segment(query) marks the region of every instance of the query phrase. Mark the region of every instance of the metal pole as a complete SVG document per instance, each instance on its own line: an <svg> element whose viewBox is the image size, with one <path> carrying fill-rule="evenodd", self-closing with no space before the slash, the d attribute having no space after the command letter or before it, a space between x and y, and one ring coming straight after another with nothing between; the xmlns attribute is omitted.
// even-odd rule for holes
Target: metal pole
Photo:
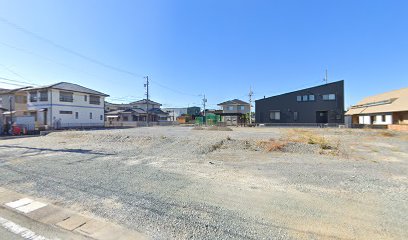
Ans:
<svg viewBox="0 0 408 240"><path fill-rule="evenodd" d="M10 107L9 105L10 111L10 123L12 127L13 121L12 106L12 96L10 96L9 99L9 103Z"/></svg>
<svg viewBox="0 0 408 240"><path fill-rule="evenodd" d="M205 98L205 94L203 94L203 100L204 114L203 112L204 118L204 123L206 126L206 103L207 99Z"/></svg>
<svg viewBox="0 0 408 240"><path fill-rule="evenodd" d="M148 113L149 109L149 78L148 76L144 77L146 78L146 94L147 98L146 103L146 114L147 112L146 122L147 124L145 125L149 126L149 111Z"/></svg>
<svg viewBox="0 0 408 240"><path fill-rule="evenodd" d="M249 96L249 100L250 104L249 109L249 123L252 124L252 97L253 93L251 89L251 88L250 86Z"/></svg>

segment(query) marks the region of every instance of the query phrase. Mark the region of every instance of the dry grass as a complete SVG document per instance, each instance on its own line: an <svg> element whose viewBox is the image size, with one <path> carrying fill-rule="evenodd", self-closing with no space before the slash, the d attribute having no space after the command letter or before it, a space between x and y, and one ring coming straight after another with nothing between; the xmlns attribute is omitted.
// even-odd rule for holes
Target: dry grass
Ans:
<svg viewBox="0 0 408 240"><path fill-rule="evenodd" d="M325 137L311 131L302 129L293 129L287 133L286 137L284 137L284 140L288 142L292 142L305 143L313 145L319 145L320 149L321 149L320 153L323 154L327 153L334 154L338 154L339 146L339 141L336 141L334 144L333 141L330 141Z"/></svg>
<svg viewBox="0 0 408 240"><path fill-rule="evenodd" d="M379 133L380 136L387 137L394 137L397 135L395 133L388 131L383 131Z"/></svg>
<svg viewBox="0 0 408 240"><path fill-rule="evenodd" d="M266 151L268 152L279 151L283 151L283 150L287 144L288 143L280 140L271 139L267 141L261 141L257 142L257 145L262 148Z"/></svg>

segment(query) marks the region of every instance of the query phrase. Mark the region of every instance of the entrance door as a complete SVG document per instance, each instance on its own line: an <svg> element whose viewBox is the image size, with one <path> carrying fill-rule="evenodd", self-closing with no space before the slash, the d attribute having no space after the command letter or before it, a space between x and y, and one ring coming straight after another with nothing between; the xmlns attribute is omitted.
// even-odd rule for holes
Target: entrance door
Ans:
<svg viewBox="0 0 408 240"><path fill-rule="evenodd" d="M317 111L316 114L316 123L328 123L328 111Z"/></svg>

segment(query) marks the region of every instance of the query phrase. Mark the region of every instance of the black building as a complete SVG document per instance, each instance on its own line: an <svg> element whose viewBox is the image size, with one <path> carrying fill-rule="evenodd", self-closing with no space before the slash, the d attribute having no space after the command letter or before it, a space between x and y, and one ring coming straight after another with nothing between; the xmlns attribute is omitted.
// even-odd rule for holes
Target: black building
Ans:
<svg viewBox="0 0 408 240"><path fill-rule="evenodd" d="M255 119L256 123L344 123L344 80L322 85L297 91L284 94L261 99L255 101Z"/></svg>

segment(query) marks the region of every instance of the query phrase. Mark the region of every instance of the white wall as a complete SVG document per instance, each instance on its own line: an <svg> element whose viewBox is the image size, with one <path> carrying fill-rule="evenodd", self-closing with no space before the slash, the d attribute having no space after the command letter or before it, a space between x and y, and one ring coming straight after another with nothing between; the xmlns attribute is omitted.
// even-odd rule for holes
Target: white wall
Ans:
<svg viewBox="0 0 408 240"><path fill-rule="evenodd" d="M365 124L382 125L387 125L392 124L393 120L392 118L392 114L382 114L378 115L374 115L374 122L371 122L371 116L363 115L365 116L359 116L359 124ZM382 121L382 116L385 115L385 121Z"/></svg>
<svg viewBox="0 0 408 240"><path fill-rule="evenodd" d="M28 98L28 109L33 110L39 110L44 108L48 108L47 115L47 124L50 126L55 126L57 120L60 122L62 127L67 126L83 125L88 126L103 126L104 122L104 97L100 96L100 104L98 105L88 103L90 99L89 94L77 92L73 92L73 102L61 102L59 98L60 94L59 95L60 90L53 89L48 91L48 101L44 101L30 102ZM43 116L43 112L37 112L37 120L42 122ZM61 111L72 111L72 114L61 114L60 110ZM78 119L75 118L75 113L78 112ZM85 95L87 95L87 101L85 101ZM90 119L90 113L92 113L92 119Z"/></svg>
<svg viewBox="0 0 408 240"><path fill-rule="evenodd" d="M374 124L377 125L385 125L392 124L393 120L392 122L392 115L390 114L385 114L385 121L382 121L382 115L377 115L375 116L375 120Z"/></svg>

